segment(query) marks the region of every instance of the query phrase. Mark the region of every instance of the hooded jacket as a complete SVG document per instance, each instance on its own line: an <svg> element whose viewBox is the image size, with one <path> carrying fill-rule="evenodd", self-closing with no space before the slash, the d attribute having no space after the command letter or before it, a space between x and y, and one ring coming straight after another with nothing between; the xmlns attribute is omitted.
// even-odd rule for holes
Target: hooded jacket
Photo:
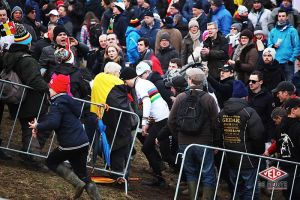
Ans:
<svg viewBox="0 0 300 200"><path fill-rule="evenodd" d="M20 118L24 118L37 117L44 93L48 93L48 86L41 75L38 62L31 56L30 57L30 52L28 46L14 43L10 47L7 53L3 57L4 68L8 70L14 70L17 74L23 84L31 87L35 90L27 89L27 94L22 104L19 115ZM44 103L42 107L41 114L47 113L47 105ZM23 56L26 55L26 57Z"/></svg>
<svg viewBox="0 0 300 200"><path fill-rule="evenodd" d="M137 47L138 40L140 37L140 36L137 30L134 28L130 26L128 26L126 32L126 49L128 61L133 64L136 63L139 58L139 55Z"/></svg>
<svg viewBox="0 0 300 200"><path fill-rule="evenodd" d="M262 154L264 151L264 127L260 118L254 109L248 106L246 100L238 98L231 98L225 102L223 110L219 113L217 123L217 137L220 137L223 148L237 151L255 154ZM257 167L257 159L248 156L244 156L242 164L242 169L248 169ZM239 167L240 155L236 154L229 154L228 152L227 156L230 167L236 169Z"/></svg>
<svg viewBox="0 0 300 200"><path fill-rule="evenodd" d="M75 100L71 97L64 93L59 93L51 98L51 103L50 110L45 120L38 123L37 128L38 131L55 130L60 148L67 150L69 149L80 148L89 144L89 141L79 118L81 111L81 107L80 103Z"/></svg>
<svg viewBox="0 0 300 200"><path fill-rule="evenodd" d="M300 49L299 36L297 31L292 25L288 24L282 28L277 25L276 26L276 27L271 30L268 39L268 47L272 47L277 43L279 38L281 41L280 45L276 50L276 55L275 57L277 61L281 64L287 63L289 61L293 62L295 61L295 57L299 55L300 53Z"/></svg>
<svg viewBox="0 0 300 200"><path fill-rule="evenodd" d="M149 47L152 49L156 48L155 47L156 36L158 32L160 29L160 21L159 21L156 19L154 19L154 23L152 27L150 27L144 22L142 22L141 29L140 28L139 32L141 36L149 39Z"/></svg>

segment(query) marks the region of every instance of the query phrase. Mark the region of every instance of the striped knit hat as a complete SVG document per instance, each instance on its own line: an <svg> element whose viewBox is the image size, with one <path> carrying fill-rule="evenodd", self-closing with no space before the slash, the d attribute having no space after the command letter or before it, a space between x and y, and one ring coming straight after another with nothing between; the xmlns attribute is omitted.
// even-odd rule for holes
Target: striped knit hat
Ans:
<svg viewBox="0 0 300 200"><path fill-rule="evenodd" d="M54 53L55 59L58 63L65 63L74 64L74 56L72 52L67 50L63 48L59 48L61 49L57 49Z"/></svg>
<svg viewBox="0 0 300 200"><path fill-rule="evenodd" d="M32 38L31 34L27 31L23 25L18 23L15 23L15 27L16 33L14 35L14 43L19 44L27 45L31 43L32 39Z"/></svg>
<svg viewBox="0 0 300 200"><path fill-rule="evenodd" d="M142 24L140 23L139 19L135 18L136 19L131 19L130 22L129 26L136 27L137 27Z"/></svg>

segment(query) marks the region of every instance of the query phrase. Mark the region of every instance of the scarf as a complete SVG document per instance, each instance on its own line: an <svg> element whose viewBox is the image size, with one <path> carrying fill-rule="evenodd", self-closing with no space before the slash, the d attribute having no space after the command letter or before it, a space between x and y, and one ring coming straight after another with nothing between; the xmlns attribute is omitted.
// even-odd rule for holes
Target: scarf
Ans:
<svg viewBox="0 0 300 200"><path fill-rule="evenodd" d="M193 42L193 49L194 51L196 47L200 47L200 39L199 41L200 36L200 32L198 29L197 33L194 34L189 31L189 33Z"/></svg>
<svg viewBox="0 0 300 200"><path fill-rule="evenodd" d="M288 25L290 23L288 21L281 23L278 21L276 24L276 25L278 29L282 29Z"/></svg>
<svg viewBox="0 0 300 200"><path fill-rule="evenodd" d="M242 51L247 45L248 44L244 45L239 44L235 50L233 55L232 60L236 61L240 59L240 55Z"/></svg>

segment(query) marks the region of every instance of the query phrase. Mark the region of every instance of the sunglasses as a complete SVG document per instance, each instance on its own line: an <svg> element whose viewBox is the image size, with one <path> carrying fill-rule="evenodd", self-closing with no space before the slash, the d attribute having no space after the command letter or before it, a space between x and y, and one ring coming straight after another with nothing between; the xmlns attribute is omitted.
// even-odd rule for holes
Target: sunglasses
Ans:
<svg viewBox="0 0 300 200"><path fill-rule="evenodd" d="M258 82L257 80L249 80L248 83L250 84L254 84Z"/></svg>
<svg viewBox="0 0 300 200"><path fill-rule="evenodd" d="M229 28L232 30L238 30L234 27Z"/></svg>

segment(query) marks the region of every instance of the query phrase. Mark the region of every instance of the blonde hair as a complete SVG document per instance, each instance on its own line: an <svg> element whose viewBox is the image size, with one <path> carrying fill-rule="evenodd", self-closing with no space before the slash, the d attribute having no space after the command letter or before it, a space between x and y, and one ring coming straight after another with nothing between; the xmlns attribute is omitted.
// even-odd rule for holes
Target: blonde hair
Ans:
<svg viewBox="0 0 300 200"><path fill-rule="evenodd" d="M115 75L119 76L121 70L121 66L117 63L113 62L109 62L105 65L104 69L104 73L109 74Z"/></svg>

